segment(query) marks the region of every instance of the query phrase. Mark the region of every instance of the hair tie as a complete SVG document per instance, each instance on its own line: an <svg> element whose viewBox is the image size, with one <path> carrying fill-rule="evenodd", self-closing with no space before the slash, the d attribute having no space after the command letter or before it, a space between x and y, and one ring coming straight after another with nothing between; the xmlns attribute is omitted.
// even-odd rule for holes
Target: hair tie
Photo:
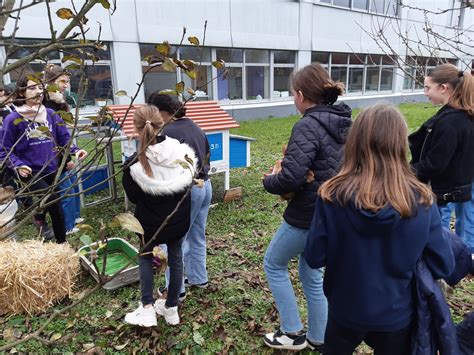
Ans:
<svg viewBox="0 0 474 355"><path fill-rule="evenodd" d="M147 124L151 124L151 121L147 120L145 122L145 126Z"/></svg>
<svg viewBox="0 0 474 355"><path fill-rule="evenodd" d="M460 77L460 78L464 76L464 73L461 69L458 73L458 77Z"/></svg>

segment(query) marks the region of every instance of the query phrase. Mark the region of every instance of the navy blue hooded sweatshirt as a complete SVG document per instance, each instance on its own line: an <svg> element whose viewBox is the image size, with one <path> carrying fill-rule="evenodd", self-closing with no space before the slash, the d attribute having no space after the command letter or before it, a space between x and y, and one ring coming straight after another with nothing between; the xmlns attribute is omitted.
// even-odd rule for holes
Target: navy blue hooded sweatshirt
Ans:
<svg viewBox="0 0 474 355"><path fill-rule="evenodd" d="M412 321L414 316L413 277L417 261L422 257L436 279L449 276L454 271L454 257L447 238L443 235L439 212L435 204L429 207L419 205L415 214L409 218L402 218L391 206L387 206L376 213L364 210L358 210L352 203L343 208L338 202L325 202L318 196L313 219L304 253L305 258L310 267L315 268L326 266L324 281L324 290L329 306L329 316L342 326L363 331L396 331L408 326Z"/></svg>

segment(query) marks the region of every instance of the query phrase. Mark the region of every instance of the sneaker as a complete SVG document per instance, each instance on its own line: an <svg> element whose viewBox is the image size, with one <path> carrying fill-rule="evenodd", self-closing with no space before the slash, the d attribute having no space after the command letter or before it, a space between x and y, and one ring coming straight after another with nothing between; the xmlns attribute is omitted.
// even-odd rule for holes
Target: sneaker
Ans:
<svg viewBox="0 0 474 355"><path fill-rule="evenodd" d="M189 283L189 281L186 277L184 280L185 287L192 287L205 288L207 287L209 283L207 282L206 282L199 284L193 284Z"/></svg>
<svg viewBox="0 0 474 355"><path fill-rule="evenodd" d="M296 350L301 350L307 347L308 344L306 340L306 336L304 332L302 332L299 334L294 334L284 333L279 329L273 333L269 333L265 335L264 340L265 344L270 347L275 349Z"/></svg>
<svg viewBox="0 0 474 355"><path fill-rule="evenodd" d="M86 219L80 217L75 219L75 224L80 224L84 222L85 220Z"/></svg>
<svg viewBox="0 0 474 355"><path fill-rule="evenodd" d="M139 307L134 311L126 314L124 321L129 324L136 325L144 327L151 327L157 325L157 319L154 307L144 308L140 302Z"/></svg>
<svg viewBox="0 0 474 355"><path fill-rule="evenodd" d="M167 292L167 288L164 286L162 286L158 288L157 293L159 297L163 297L164 293ZM178 299L181 303L182 302L186 299L186 291L181 293L180 292Z"/></svg>
<svg viewBox="0 0 474 355"><path fill-rule="evenodd" d="M69 235L74 234L80 231L80 229L76 227L73 227L73 228L66 231L66 235Z"/></svg>
<svg viewBox="0 0 474 355"><path fill-rule="evenodd" d="M167 308L165 304L166 303L166 299L157 299L154 305L154 308L157 314L160 315L164 316L165 319L167 323L171 325L175 325L179 324L180 319L179 318L178 311L178 307L176 306Z"/></svg>
<svg viewBox="0 0 474 355"><path fill-rule="evenodd" d="M308 344L308 348L313 351L316 351L322 353L324 349L324 344L322 343L313 342L306 338L306 340Z"/></svg>

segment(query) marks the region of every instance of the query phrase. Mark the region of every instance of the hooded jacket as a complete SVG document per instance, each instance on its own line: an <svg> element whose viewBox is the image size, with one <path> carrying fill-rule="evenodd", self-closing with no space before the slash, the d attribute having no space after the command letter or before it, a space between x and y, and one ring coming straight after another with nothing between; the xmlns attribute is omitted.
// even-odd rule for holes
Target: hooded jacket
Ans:
<svg viewBox="0 0 474 355"><path fill-rule="evenodd" d="M282 195L294 192L295 196L291 199L284 213L284 218L287 223L298 228L308 229L313 215L315 201L317 196L316 192L322 183L335 175L339 170L343 154L343 149L349 129L352 124L350 107L342 103L337 105L317 106L307 109L302 119L295 124L292 130L285 156L282 161L282 169L280 173L268 176L263 181L264 189L273 194ZM309 170L313 171L316 180L306 183L306 175Z"/></svg>
<svg viewBox="0 0 474 355"><path fill-rule="evenodd" d="M326 266L324 282L324 292L328 299L329 315L338 323L346 327L366 331L397 331L409 325L414 317L413 280L417 261L423 256L424 261L436 279L450 276L454 269L454 257L448 241L442 230L439 212L435 204L429 207L419 205L411 218L402 218L397 211L388 205L377 212L359 210L351 203L344 207L336 202L326 202L318 198L304 254L307 264L314 269Z"/></svg>
<svg viewBox="0 0 474 355"><path fill-rule="evenodd" d="M123 187L130 201L136 205L134 214L144 229L144 237L147 242L155 233L167 216L171 214L192 183L196 169L197 159L194 152L189 146L169 137L163 136L157 136L158 143L148 147L146 151L147 158L153 173L152 177L148 176L140 162L126 163L122 180ZM158 236L155 244L164 243L183 237L189 228L190 208L190 195L189 193L178 209ZM128 160L134 162L135 155Z"/></svg>

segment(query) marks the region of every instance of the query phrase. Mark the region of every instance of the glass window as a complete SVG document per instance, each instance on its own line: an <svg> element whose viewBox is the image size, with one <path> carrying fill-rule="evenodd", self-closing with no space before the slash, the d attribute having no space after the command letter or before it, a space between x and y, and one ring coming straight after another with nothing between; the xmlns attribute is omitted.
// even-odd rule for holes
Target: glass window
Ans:
<svg viewBox="0 0 474 355"><path fill-rule="evenodd" d="M384 0L371 0L371 11L374 12L383 14L385 9L384 6Z"/></svg>
<svg viewBox="0 0 474 355"><path fill-rule="evenodd" d="M5 46L7 52L11 52L9 59L19 59L31 54L37 51L41 47L31 48L16 48L13 52L10 51L14 49L8 46L8 41L6 41ZM20 39L16 39L14 44L23 45L30 45L43 43L47 44L49 42L46 40L44 41L40 40ZM55 51L47 54L39 60L45 60L45 61L49 60L60 59L59 51Z"/></svg>
<svg viewBox="0 0 474 355"><path fill-rule="evenodd" d="M274 63L283 64L294 64L295 62L295 53L292 51L274 51Z"/></svg>
<svg viewBox="0 0 474 355"><path fill-rule="evenodd" d="M343 53L333 53L332 56L332 64L347 64L347 54Z"/></svg>
<svg viewBox="0 0 474 355"><path fill-rule="evenodd" d="M269 97L268 93L269 81L269 68L261 66L257 67L253 66L246 67L246 71L247 99L250 100L261 99Z"/></svg>
<svg viewBox="0 0 474 355"><path fill-rule="evenodd" d="M232 68L228 68L218 69L217 85L218 93L218 100L242 99L242 68Z"/></svg>
<svg viewBox="0 0 474 355"><path fill-rule="evenodd" d="M377 55L369 54L367 56L367 64L370 65L380 65L381 57L381 55Z"/></svg>
<svg viewBox="0 0 474 355"><path fill-rule="evenodd" d="M390 16L396 16L398 11L397 12L398 8L397 0L385 0L385 14L386 14Z"/></svg>
<svg viewBox="0 0 474 355"><path fill-rule="evenodd" d="M392 68L382 68L381 73L380 91L386 91L390 90L391 91L393 87L393 77L394 69Z"/></svg>
<svg viewBox="0 0 474 355"><path fill-rule="evenodd" d="M30 63L26 65L18 68L10 72L9 73L12 84L17 84L15 83L19 80L20 76L27 72L29 73L33 73L40 78L42 77L42 72L44 68L44 64L40 63Z"/></svg>
<svg viewBox="0 0 474 355"><path fill-rule="evenodd" d="M385 65L395 65L394 60L396 60L395 56L392 60L392 57L388 56L382 56L382 64Z"/></svg>
<svg viewBox="0 0 474 355"><path fill-rule="evenodd" d="M368 0L353 0L353 8L360 9L368 10Z"/></svg>
<svg viewBox="0 0 474 355"><path fill-rule="evenodd" d="M350 7L350 0L333 0L333 5L344 7Z"/></svg>
<svg viewBox="0 0 474 355"><path fill-rule="evenodd" d="M274 68L274 80L273 97L284 97L292 95L289 89L289 79L292 72L294 68Z"/></svg>
<svg viewBox="0 0 474 355"><path fill-rule="evenodd" d="M412 78L414 71L414 69L410 67L405 67L404 70L404 78L403 89L407 90L408 89L413 89L413 78Z"/></svg>
<svg viewBox="0 0 474 355"><path fill-rule="evenodd" d="M345 67L331 67L331 76L332 80L341 82L345 84L346 84L347 72L347 68Z"/></svg>
<svg viewBox="0 0 474 355"><path fill-rule="evenodd" d="M182 79L185 84L185 88L192 88L196 94L195 98L203 100L212 99L212 71L210 66L206 66L196 66L195 69L197 74L196 79L192 79L183 72L182 73Z"/></svg>
<svg viewBox="0 0 474 355"><path fill-rule="evenodd" d="M378 90L379 78L379 67L367 67L366 72L366 79L365 90L368 91L376 91Z"/></svg>
<svg viewBox="0 0 474 355"><path fill-rule="evenodd" d="M242 63L243 61L243 50L241 49L217 49L216 52L217 59L223 60L227 63Z"/></svg>
<svg viewBox="0 0 474 355"><path fill-rule="evenodd" d="M321 3L329 3L330 5L331 1L332 0L320 0Z"/></svg>
<svg viewBox="0 0 474 355"><path fill-rule="evenodd" d="M112 104L112 102L114 91L112 84L112 79L110 67L109 65L92 65L84 67L85 71L85 75L88 80L88 86L85 93L83 101L80 103L83 105L90 105L97 106L99 101L105 100ZM72 96L77 95L79 90L79 83L82 72L81 70L76 70L71 72L71 88Z"/></svg>
<svg viewBox="0 0 474 355"><path fill-rule="evenodd" d="M265 50L246 50L245 53L246 57L245 58L246 63L269 63L269 51Z"/></svg>
<svg viewBox="0 0 474 355"><path fill-rule="evenodd" d="M65 56L71 54L76 55L81 58L87 59L91 59L92 56L99 58L99 60L111 60L110 47L110 43L104 43L104 49L89 48L73 49L66 50L62 51ZM78 42L71 41L67 41L66 44L75 44Z"/></svg>
<svg viewBox="0 0 474 355"><path fill-rule="evenodd" d="M192 60L199 63L200 62L211 62L211 52L210 48L192 46L184 46L179 49L179 56L181 60L186 60L184 59Z"/></svg>
<svg viewBox="0 0 474 355"><path fill-rule="evenodd" d="M329 62L329 53L325 52L312 52L311 57L311 62L317 62L323 64L328 64Z"/></svg>
<svg viewBox="0 0 474 355"><path fill-rule="evenodd" d="M145 77L144 84L145 96L147 101L152 93L156 91L168 89L174 90L177 82L177 76L176 72L168 72L163 70L160 66L156 66L147 73ZM148 66L143 66L143 73L151 67Z"/></svg>
<svg viewBox="0 0 474 355"><path fill-rule="evenodd" d="M423 89L424 85L425 69L424 67L422 68L416 68L415 73L415 89Z"/></svg>
<svg viewBox="0 0 474 355"><path fill-rule="evenodd" d="M141 44L139 45L140 49L140 52L141 60L145 62L145 57L152 55L157 56L157 58L160 58L160 54L155 50L155 44ZM170 51L169 55L171 56L175 53L176 49L176 47L174 46L170 46ZM189 58L184 58L187 59Z"/></svg>
<svg viewBox="0 0 474 355"><path fill-rule="evenodd" d="M351 54L349 58L349 63L352 64L364 64L365 62L365 55L363 54Z"/></svg>
<svg viewBox="0 0 474 355"><path fill-rule="evenodd" d="M357 92L362 91L363 73L363 68L349 68L349 75L348 92Z"/></svg>

